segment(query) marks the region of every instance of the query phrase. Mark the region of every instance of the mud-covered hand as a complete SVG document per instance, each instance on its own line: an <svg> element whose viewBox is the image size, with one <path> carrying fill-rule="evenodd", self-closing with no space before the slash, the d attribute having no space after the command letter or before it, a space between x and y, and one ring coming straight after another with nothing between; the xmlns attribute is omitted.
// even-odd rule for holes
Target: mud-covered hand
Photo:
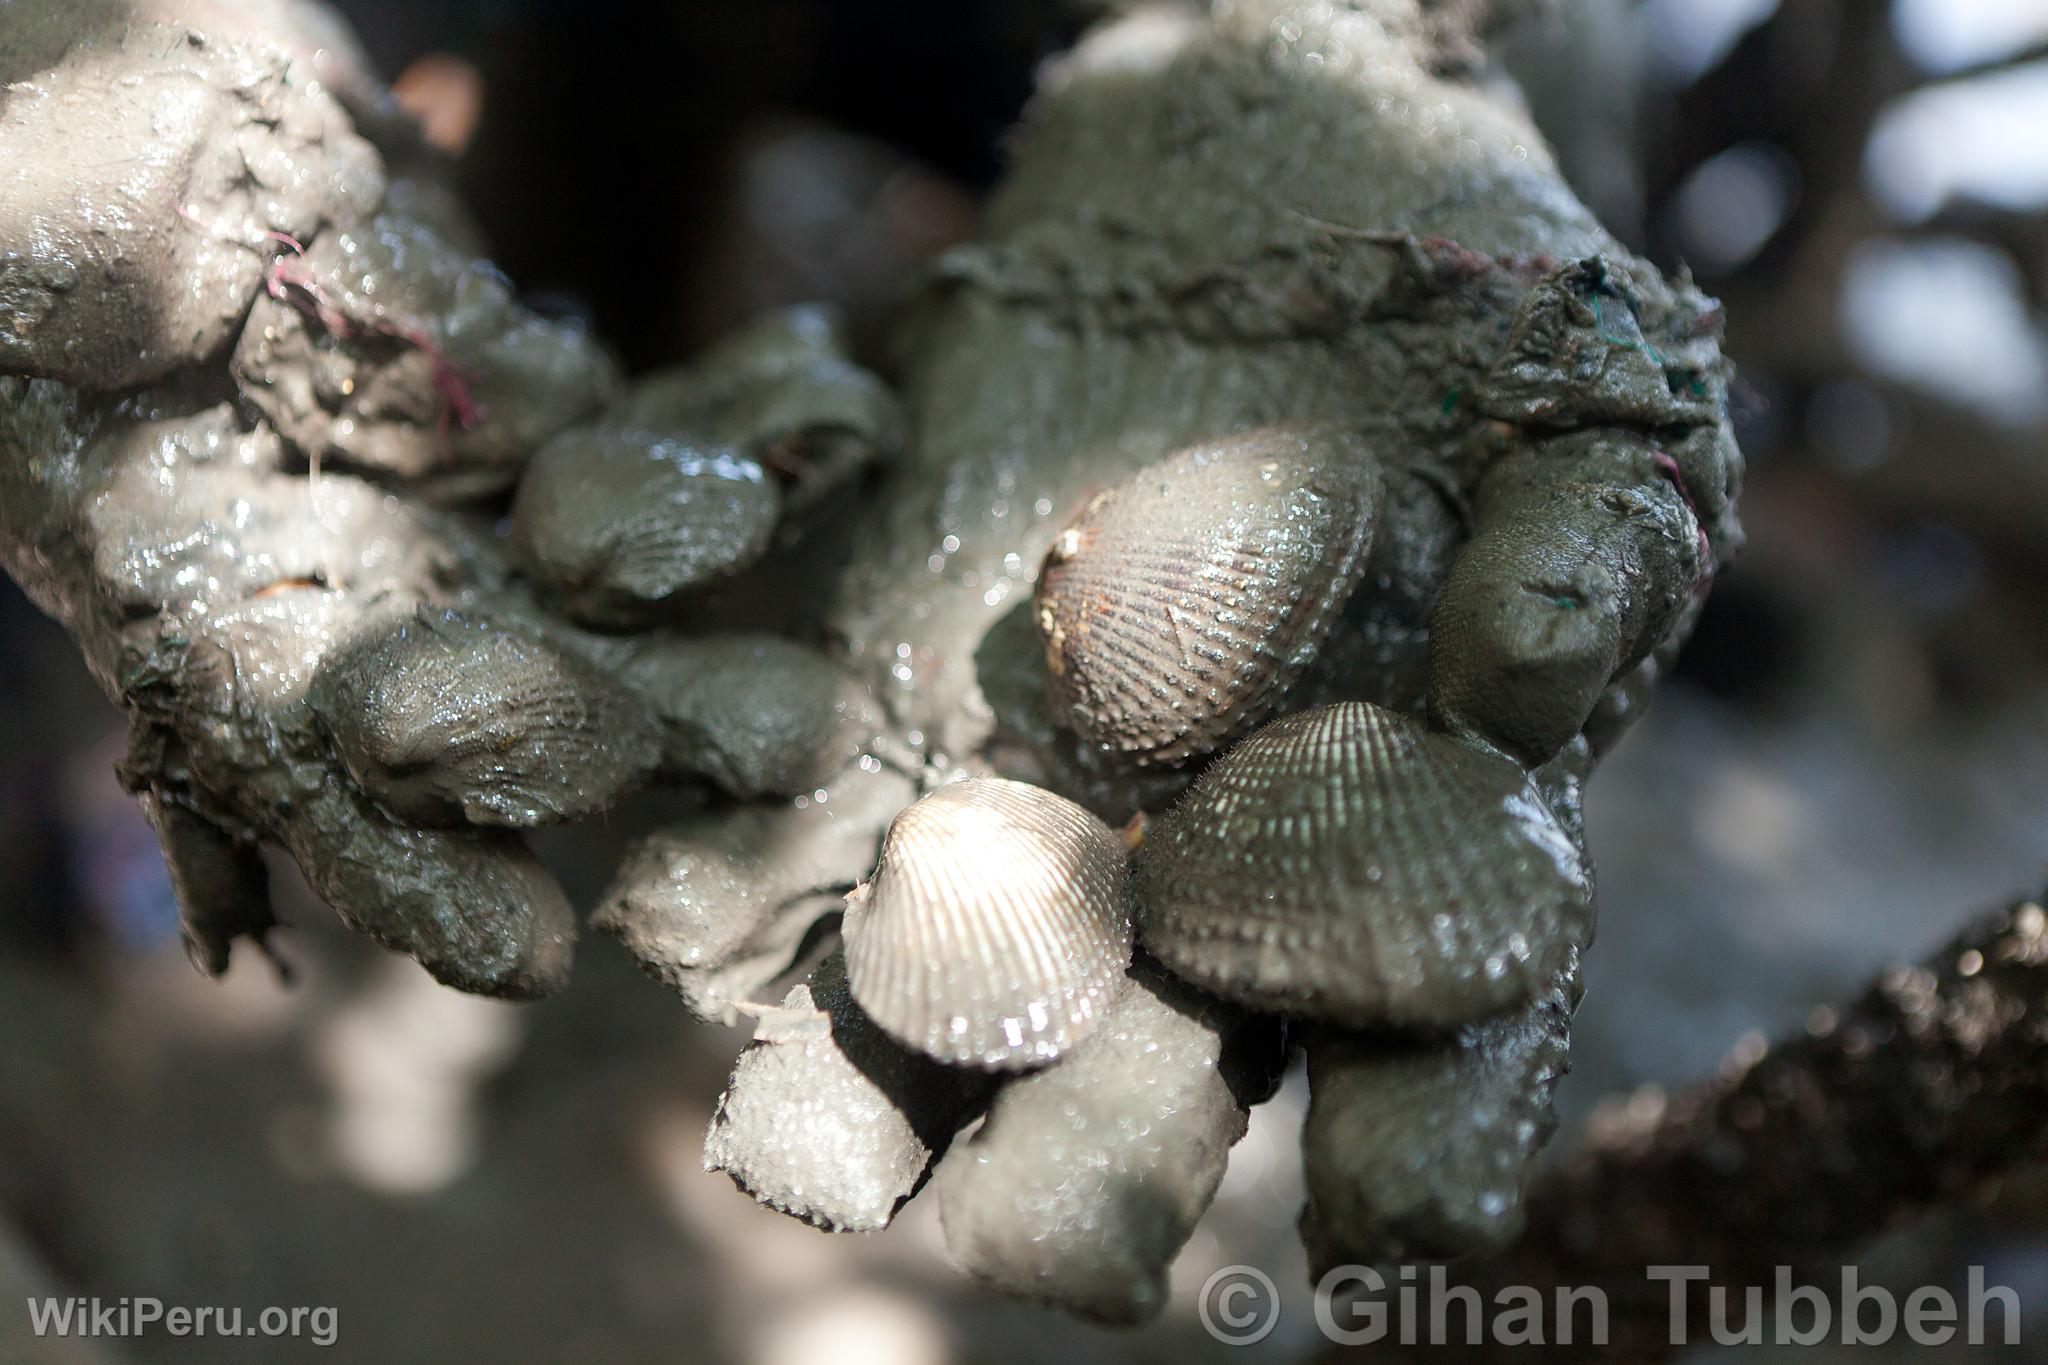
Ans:
<svg viewBox="0 0 2048 1365"><path fill-rule="evenodd" d="M442 221L351 150L297 218L247 199L268 137L299 128L290 161L357 147L336 111L278 79L217 81L219 107L254 130L150 166L181 186L121 252L79 227L8 282L0 429L0 551L137 722L128 775L156 812L203 951L266 922L252 846L281 842L343 913L464 986L528 994L560 979L570 917L512 828L596 809L648 774L703 777L727 794L631 852L595 917L705 1019L757 1018L704 1154L764 1201L827 1229L883 1227L975 1115L987 1118L936 1181L952 1255L981 1282L1106 1322L1146 1318L1295 1038L1310 1055L1306 1236L1315 1263L1480 1251L1513 1233L1523 1171L1548 1134L1592 913L1578 786L1684 634L1712 568L1734 548L1737 471L1714 307L1626 254L1572 199L1519 110L1477 81L1446 17L1484 6L1240 0L1209 17L1150 9L1101 31L1054 71L980 241L947 255L903 339L909 438L881 495L846 514L845 477L896 431L888 395L840 358L815 314L773 320L693 367L618 396L582 334L523 312ZM785 559L836 656L773 637L664 634L754 557ZM135 316L140 358L90 348L111 308L200 277L242 302L165 327ZM171 29L137 51L201 66L245 49ZM518 483L503 536L437 504ZM765 555L786 521L827 531L818 557ZM127 291L111 272L173 249L204 252ZM53 45L44 94L104 47ZM718 623L769 599L736 591ZM248 163L194 171L247 142Z"/></svg>
<svg viewBox="0 0 2048 1365"><path fill-rule="evenodd" d="M527 311L492 266L340 26L314 6L31 3L8 9L0 122L0 434L0 561L77 640L94 675L132 720L124 779L140 796L163 842L195 961L217 973L236 935L262 938L272 922L259 846L277 844L348 921L463 989L523 997L564 982L576 923L558 888L515 831L597 812L654 773L776 791L842 765L844 679L794 646L748 640L614 639L578 628L577 619L656 625L761 552L791 508L828 494L873 452L894 419L888 394L841 358L829 320L805 310L767 320L694 366L621 393L612 365L580 326ZM463 504L520 485L509 541ZM379 147L358 135L355 118L392 135Z"/></svg>
<svg viewBox="0 0 2048 1365"><path fill-rule="evenodd" d="M955 1261L989 1286L1107 1322L1145 1319L1293 1038L1308 1052L1305 1239L1314 1265L1473 1255L1514 1235L1527 1167L1550 1134L1593 916L1579 786L1685 635L1714 569L1737 547L1735 450L1715 305L1629 255L1572 200L1519 111L1461 78L1434 25L1448 7L1379 0L1334 6L1264 0L1197 17L1149 12L1100 31L1060 65L1033 110L982 240L942 261L911 334L904 371L916 439L848 569L834 623L926 764L827 785L799 810L758 807L656 836L623 871L599 918L700 1009L758 1016L705 1155L763 1201L829 1229L882 1226L977 1112L987 1118L932 1177ZM822 918L844 906L844 950L787 995L764 989ZM1104 873L1126 844L1130 964Z"/></svg>

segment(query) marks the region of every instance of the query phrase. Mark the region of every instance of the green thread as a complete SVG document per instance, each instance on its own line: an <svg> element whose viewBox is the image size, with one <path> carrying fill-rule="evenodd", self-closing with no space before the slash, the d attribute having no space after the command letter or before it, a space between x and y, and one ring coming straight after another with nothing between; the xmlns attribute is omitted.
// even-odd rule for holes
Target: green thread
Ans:
<svg viewBox="0 0 2048 1365"><path fill-rule="evenodd" d="M1660 364L1670 368L1661 352L1645 340L1631 340L1610 335L1604 329L1604 318L1598 293L1593 293L1588 299L1595 321L1596 336L1618 348L1626 350L1642 350Z"/></svg>
<svg viewBox="0 0 2048 1365"><path fill-rule="evenodd" d="M1596 336L1610 345L1622 350L1639 350L1645 353L1669 375L1683 376L1694 397L1705 397L1706 391L1704 383L1695 373L1675 363L1664 353L1645 339L1634 340L1613 336L1606 331L1600 297L1597 291L1588 296L1587 300L1594 316Z"/></svg>

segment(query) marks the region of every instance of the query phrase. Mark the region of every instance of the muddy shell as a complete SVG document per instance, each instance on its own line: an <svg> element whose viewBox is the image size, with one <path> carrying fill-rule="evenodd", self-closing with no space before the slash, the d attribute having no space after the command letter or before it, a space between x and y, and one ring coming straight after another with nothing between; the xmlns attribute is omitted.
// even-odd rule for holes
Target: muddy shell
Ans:
<svg viewBox="0 0 2048 1365"><path fill-rule="evenodd" d="M1037 620L1045 642L1055 711L1082 736L1138 765L1172 765L1216 749L1266 718L1309 663L1363 570L1381 504L1378 463L1360 441L1332 428L1278 426L1179 451L1101 493L1055 541L1044 562L1036 594Z"/></svg>
<svg viewBox="0 0 2048 1365"><path fill-rule="evenodd" d="M512 549L521 563L569 614L599 628L632 628L660 620L691 593L748 565L764 551L780 516L781 494L758 462L724 447L696 445L664 433L602 423L566 433L538 452L523 475L512 511Z"/></svg>
<svg viewBox="0 0 2048 1365"><path fill-rule="evenodd" d="M657 742L653 719L616 682L537 640L452 611L424 609L394 619L323 663L311 697L352 777L385 808L402 817L430 825L473 824L526 827L573 819L603 810L644 780L656 766Z"/></svg>
<svg viewBox="0 0 2048 1365"><path fill-rule="evenodd" d="M1355 1024L1455 1025L1529 999L1585 938L1591 914L1589 875L1573 842L1521 768L1506 759L1427 730L1418 720L1365 703L1344 703L1283 717L1238 746L1207 771L1180 804L1159 820L1135 860L1135 890L1144 945L1182 975L1246 1006Z"/></svg>

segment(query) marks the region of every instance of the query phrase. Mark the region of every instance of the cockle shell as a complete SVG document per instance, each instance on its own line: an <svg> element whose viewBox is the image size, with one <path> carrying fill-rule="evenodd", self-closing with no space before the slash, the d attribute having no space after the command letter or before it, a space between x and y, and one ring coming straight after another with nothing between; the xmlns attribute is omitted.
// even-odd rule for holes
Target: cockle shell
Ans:
<svg viewBox="0 0 2048 1365"><path fill-rule="evenodd" d="M423 607L370 632L323 662L310 697L351 777L386 809L408 820L430 825L476 824L527 827L575 819L604 809L645 780L655 766L659 746L653 719L617 682L541 641L487 620Z"/></svg>
<svg viewBox="0 0 2048 1365"><path fill-rule="evenodd" d="M662 432L607 423L571 430L540 449L526 469L511 511L511 543L518 558L570 615L600 628L630 628L661 620L676 600L743 568L764 552L781 512L780 488L757 462L727 447L691 444Z"/></svg>
<svg viewBox="0 0 2048 1365"><path fill-rule="evenodd" d="M1476 1019L1526 999L1547 983L1590 929L1590 879L1575 845L1518 765L1430 730L1409 717L1364 703L1344 703L1283 717L1243 742L1204 773L1181 804L1158 821L1135 861L1135 888L1144 946L1175 970L1225 997L1254 1007L1351 1023L1442 1026Z"/></svg>
<svg viewBox="0 0 2048 1365"><path fill-rule="evenodd" d="M691 638L663 636L645 642L622 672L622 681L647 703L663 732L663 768L675 776L701 775L738 797L806 793L825 785L853 762L880 727L879 709L858 682L819 651L771 634L737 634Z"/></svg>
<svg viewBox="0 0 2048 1365"><path fill-rule="evenodd" d="M1378 464L1357 438L1327 427L1274 427L1179 451L1100 494L1056 540L1044 562L1035 598L1056 711L1085 738L1140 765L1171 765L1213 750L1264 720L1310 661L1363 569L1382 498Z"/></svg>
<svg viewBox="0 0 2048 1365"><path fill-rule="evenodd" d="M981 777L942 787L900 813L889 829L874 878L848 896L844 928L849 978L855 999L874 1021L904 1044L950 1063L1014 1070L1050 1061L1093 1031L1123 980L1133 941L1123 843L1102 821L1071 801L1027 784Z"/></svg>

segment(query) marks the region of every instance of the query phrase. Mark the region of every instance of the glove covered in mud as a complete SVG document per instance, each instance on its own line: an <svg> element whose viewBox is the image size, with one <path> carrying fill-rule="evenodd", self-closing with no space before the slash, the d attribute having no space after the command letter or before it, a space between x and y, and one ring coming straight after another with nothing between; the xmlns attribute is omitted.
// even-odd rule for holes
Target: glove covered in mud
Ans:
<svg viewBox="0 0 2048 1365"><path fill-rule="evenodd" d="M1592 881L1578 816L1580 784L1682 641L1713 572L1737 547L1735 450L1714 304L1630 257L1569 197L1519 113L1452 79L1424 12L1394 0L1349 6L1238 4L1208 20L1147 14L1100 32L1052 75L979 243L947 255L911 321L904 365L913 440L845 569L827 620L919 762L860 765L794 804L735 806L651 838L625 865L597 917L704 1016L760 1019L707 1141L706 1159L765 1202L827 1229L875 1229L930 1179L955 1261L990 1286L1104 1322L1142 1321L1164 1302L1167 1269L1217 1188L1231 1147L1298 1042L1309 1056L1305 1236L1314 1266L1482 1252L1514 1235L1527 1164L1549 1136L1592 919ZM840 910L843 947L785 997L774 979ZM943 1165L948 1138L979 1113L983 1122Z"/></svg>

